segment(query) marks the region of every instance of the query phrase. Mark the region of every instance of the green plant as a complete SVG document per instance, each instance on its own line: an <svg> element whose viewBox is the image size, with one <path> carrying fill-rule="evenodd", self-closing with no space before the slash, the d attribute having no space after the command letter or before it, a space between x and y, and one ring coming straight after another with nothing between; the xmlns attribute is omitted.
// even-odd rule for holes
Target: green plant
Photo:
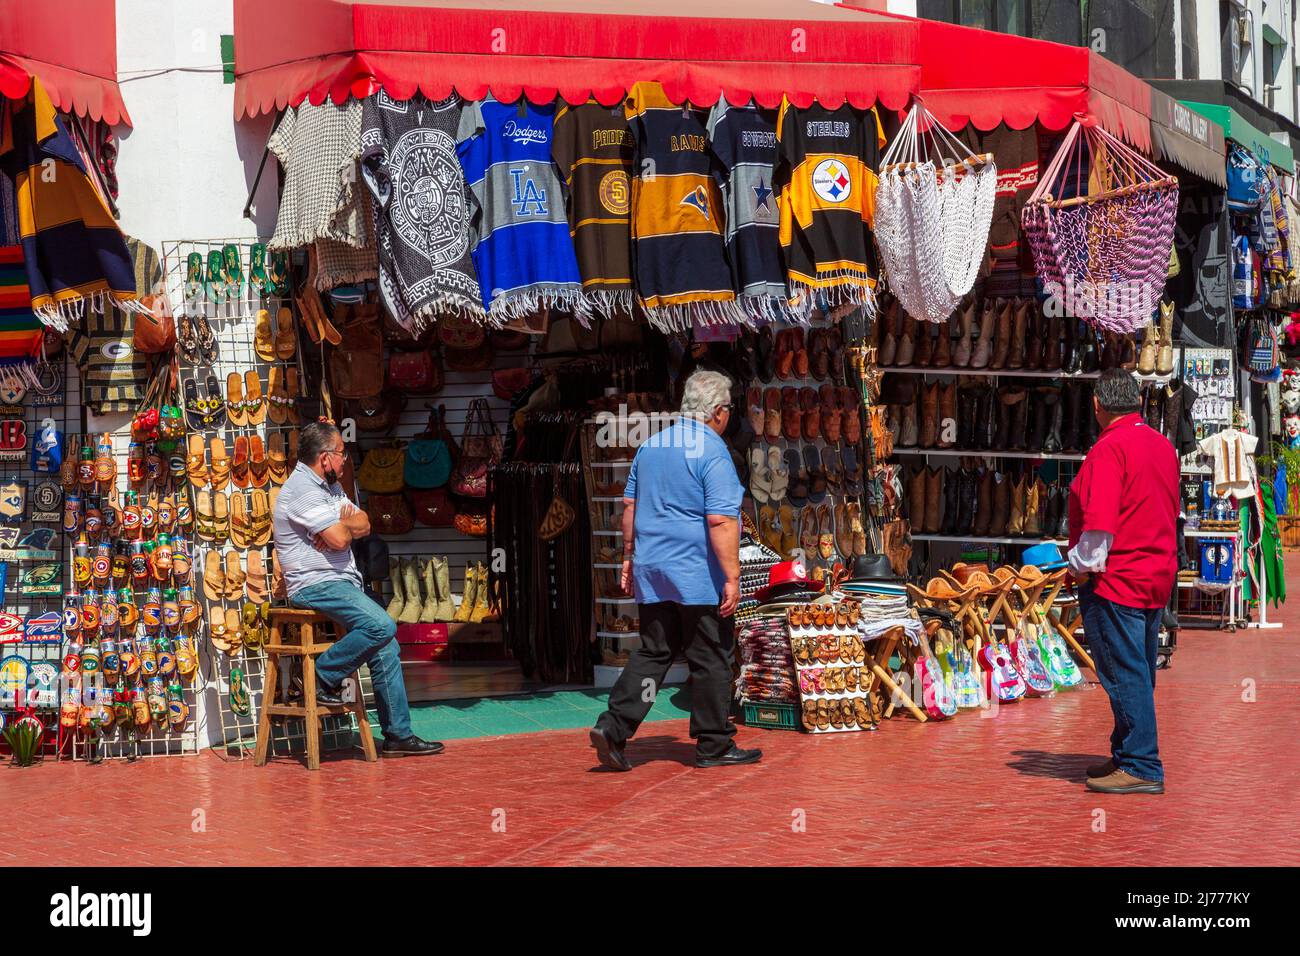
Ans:
<svg viewBox="0 0 1300 956"><path fill-rule="evenodd" d="M3 736L11 750L13 762L20 767L30 766L35 760L44 736L44 728L38 719L29 715L20 718L4 729Z"/></svg>

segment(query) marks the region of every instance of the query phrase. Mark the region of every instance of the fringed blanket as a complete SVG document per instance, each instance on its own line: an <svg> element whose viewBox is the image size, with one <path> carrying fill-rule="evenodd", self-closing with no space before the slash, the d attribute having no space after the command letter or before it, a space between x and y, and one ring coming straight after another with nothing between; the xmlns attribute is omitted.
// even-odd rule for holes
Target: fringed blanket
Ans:
<svg viewBox="0 0 1300 956"><path fill-rule="evenodd" d="M137 310L133 263L120 230L88 176L83 160L39 80L33 77L30 94L23 100L5 102L0 137L0 167L14 179L20 238L32 301L32 310L42 322L62 332L82 318L87 307L100 314L110 305Z"/></svg>

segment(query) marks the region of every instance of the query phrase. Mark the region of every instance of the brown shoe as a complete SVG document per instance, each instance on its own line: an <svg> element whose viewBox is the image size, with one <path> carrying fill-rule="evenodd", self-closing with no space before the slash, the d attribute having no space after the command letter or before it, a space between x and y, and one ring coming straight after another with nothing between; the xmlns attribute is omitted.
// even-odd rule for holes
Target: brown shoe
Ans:
<svg viewBox="0 0 1300 956"><path fill-rule="evenodd" d="M926 470L925 513L926 521L923 529L924 533L933 534L939 533L942 520L941 512L944 471L941 467Z"/></svg>
<svg viewBox="0 0 1300 956"><path fill-rule="evenodd" d="M1086 770L1086 774L1089 779L1094 779L1106 777L1113 773L1117 768L1112 759L1105 762L1089 766Z"/></svg>
<svg viewBox="0 0 1300 956"><path fill-rule="evenodd" d="M993 517L993 501L994 481L992 469L986 469L982 478L979 482L977 495L976 512L972 532L977 538L990 535L990 528Z"/></svg>
<svg viewBox="0 0 1300 956"><path fill-rule="evenodd" d="M1020 536L1024 531L1024 523L1026 492L1026 481L1023 476L1011 484L1010 493L1010 516L1007 524L1006 535L1011 537Z"/></svg>
<svg viewBox="0 0 1300 956"><path fill-rule="evenodd" d="M1019 302L1014 308L1011 331L1010 351L1008 357L1007 367L1011 369L1019 369L1025 367L1029 312L1030 306L1028 302Z"/></svg>
<svg viewBox="0 0 1300 956"><path fill-rule="evenodd" d="M936 368L946 368L952 365L952 352L951 325L950 321L946 320L937 324L937 338L931 357L930 366Z"/></svg>
<svg viewBox="0 0 1300 956"><path fill-rule="evenodd" d="M1012 328L1012 321L1014 306L1012 300L1005 300L997 307L996 320L996 336L994 342L991 360L988 367L995 370L1005 369L1011 348Z"/></svg>
<svg viewBox="0 0 1300 956"><path fill-rule="evenodd" d="M942 448L952 448L955 443L957 428L957 385L954 381L945 386L940 386L938 392L937 447Z"/></svg>
<svg viewBox="0 0 1300 956"><path fill-rule="evenodd" d="M921 421L919 443L920 447L925 448L934 447L937 438L938 420L939 384L934 382L923 389L921 399Z"/></svg>
<svg viewBox="0 0 1300 956"><path fill-rule="evenodd" d="M987 534L991 537L1004 537L1007 533L1007 527L1010 516L1012 482L1009 475L1003 474L1001 481L994 481L992 491L992 515Z"/></svg>
<svg viewBox="0 0 1300 956"><path fill-rule="evenodd" d="M923 533L927 525L926 502L928 483L926 479L926 470L923 466L918 468L914 475L908 480L908 496L909 510L908 515L913 531Z"/></svg>
<svg viewBox="0 0 1300 956"><path fill-rule="evenodd" d="M1162 794L1164 790L1163 782L1147 780L1134 776L1121 769L1117 769L1107 776L1088 780L1086 785L1089 790L1096 792L1122 794Z"/></svg>

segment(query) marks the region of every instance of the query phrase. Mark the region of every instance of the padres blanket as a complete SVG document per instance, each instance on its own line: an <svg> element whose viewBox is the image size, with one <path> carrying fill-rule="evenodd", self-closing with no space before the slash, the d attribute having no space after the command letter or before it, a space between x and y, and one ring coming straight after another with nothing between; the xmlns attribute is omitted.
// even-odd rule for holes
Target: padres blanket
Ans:
<svg viewBox="0 0 1300 956"><path fill-rule="evenodd" d="M630 224L631 188L630 180L634 143L622 106L604 107L593 100L578 107L562 104L555 115L552 154L569 191L569 225L585 296L592 312L602 316L629 315L633 307Z"/></svg>
<svg viewBox="0 0 1300 956"><path fill-rule="evenodd" d="M878 161L885 139L875 109L858 110L847 103L833 111L814 104L803 110L786 101L782 104L777 125L778 147L777 177L780 209L780 240L786 255L791 309L805 315L820 301L831 308L857 304L874 314L876 262L870 229L873 220Z"/></svg>
<svg viewBox="0 0 1300 956"><path fill-rule="evenodd" d="M483 302L470 251L470 214L462 170L455 151L463 103L456 95L435 104L418 94L409 101L395 101L382 91L364 101L361 140L362 173L374 200L381 300L391 317L417 338L439 315L458 314L484 322Z"/></svg>
<svg viewBox="0 0 1300 956"><path fill-rule="evenodd" d="M64 331L83 316L87 306L100 313L113 304L133 309L137 298L132 260L120 230L89 177L79 152L38 79L34 78L26 99L4 101L0 145L0 168L14 180L20 237L33 311L45 324Z"/></svg>
<svg viewBox="0 0 1300 956"><path fill-rule="evenodd" d="M685 330L693 325L737 324L745 318L737 306L722 231L721 197L713 174L704 113L669 101L658 82L635 83L625 99L625 113L636 144L632 198L633 261L637 296L651 324L663 331Z"/></svg>
<svg viewBox="0 0 1300 956"><path fill-rule="evenodd" d="M713 109L708 126L712 149L721 166L722 192L726 216L726 245L739 305L753 322L788 318L786 277L779 237L779 215L772 181L777 157L776 112L760 109L752 104L742 108L732 107L723 97Z"/></svg>
<svg viewBox="0 0 1300 956"><path fill-rule="evenodd" d="M489 99L467 105L461 114L457 152L468 188L473 257L489 322L498 327L554 307L571 314L587 311L565 208L564 189L551 156L555 105L535 106L522 99L516 104L505 104Z"/></svg>

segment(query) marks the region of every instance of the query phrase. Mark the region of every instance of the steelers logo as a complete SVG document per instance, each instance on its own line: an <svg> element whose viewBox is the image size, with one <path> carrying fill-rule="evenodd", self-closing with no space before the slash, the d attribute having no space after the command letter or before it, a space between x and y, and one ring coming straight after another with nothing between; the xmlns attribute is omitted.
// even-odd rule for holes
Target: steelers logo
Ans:
<svg viewBox="0 0 1300 956"><path fill-rule="evenodd" d="M612 214L621 216L629 214L630 204L630 184L628 174L622 169L607 172L601 180L599 186L599 197L604 208Z"/></svg>
<svg viewBox="0 0 1300 956"><path fill-rule="evenodd" d="M815 168L812 175L812 186L816 194L824 201L838 204L848 199L852 192L852 184L847 168L844 163L836 159L827 159L819 163Z"/></svg>

